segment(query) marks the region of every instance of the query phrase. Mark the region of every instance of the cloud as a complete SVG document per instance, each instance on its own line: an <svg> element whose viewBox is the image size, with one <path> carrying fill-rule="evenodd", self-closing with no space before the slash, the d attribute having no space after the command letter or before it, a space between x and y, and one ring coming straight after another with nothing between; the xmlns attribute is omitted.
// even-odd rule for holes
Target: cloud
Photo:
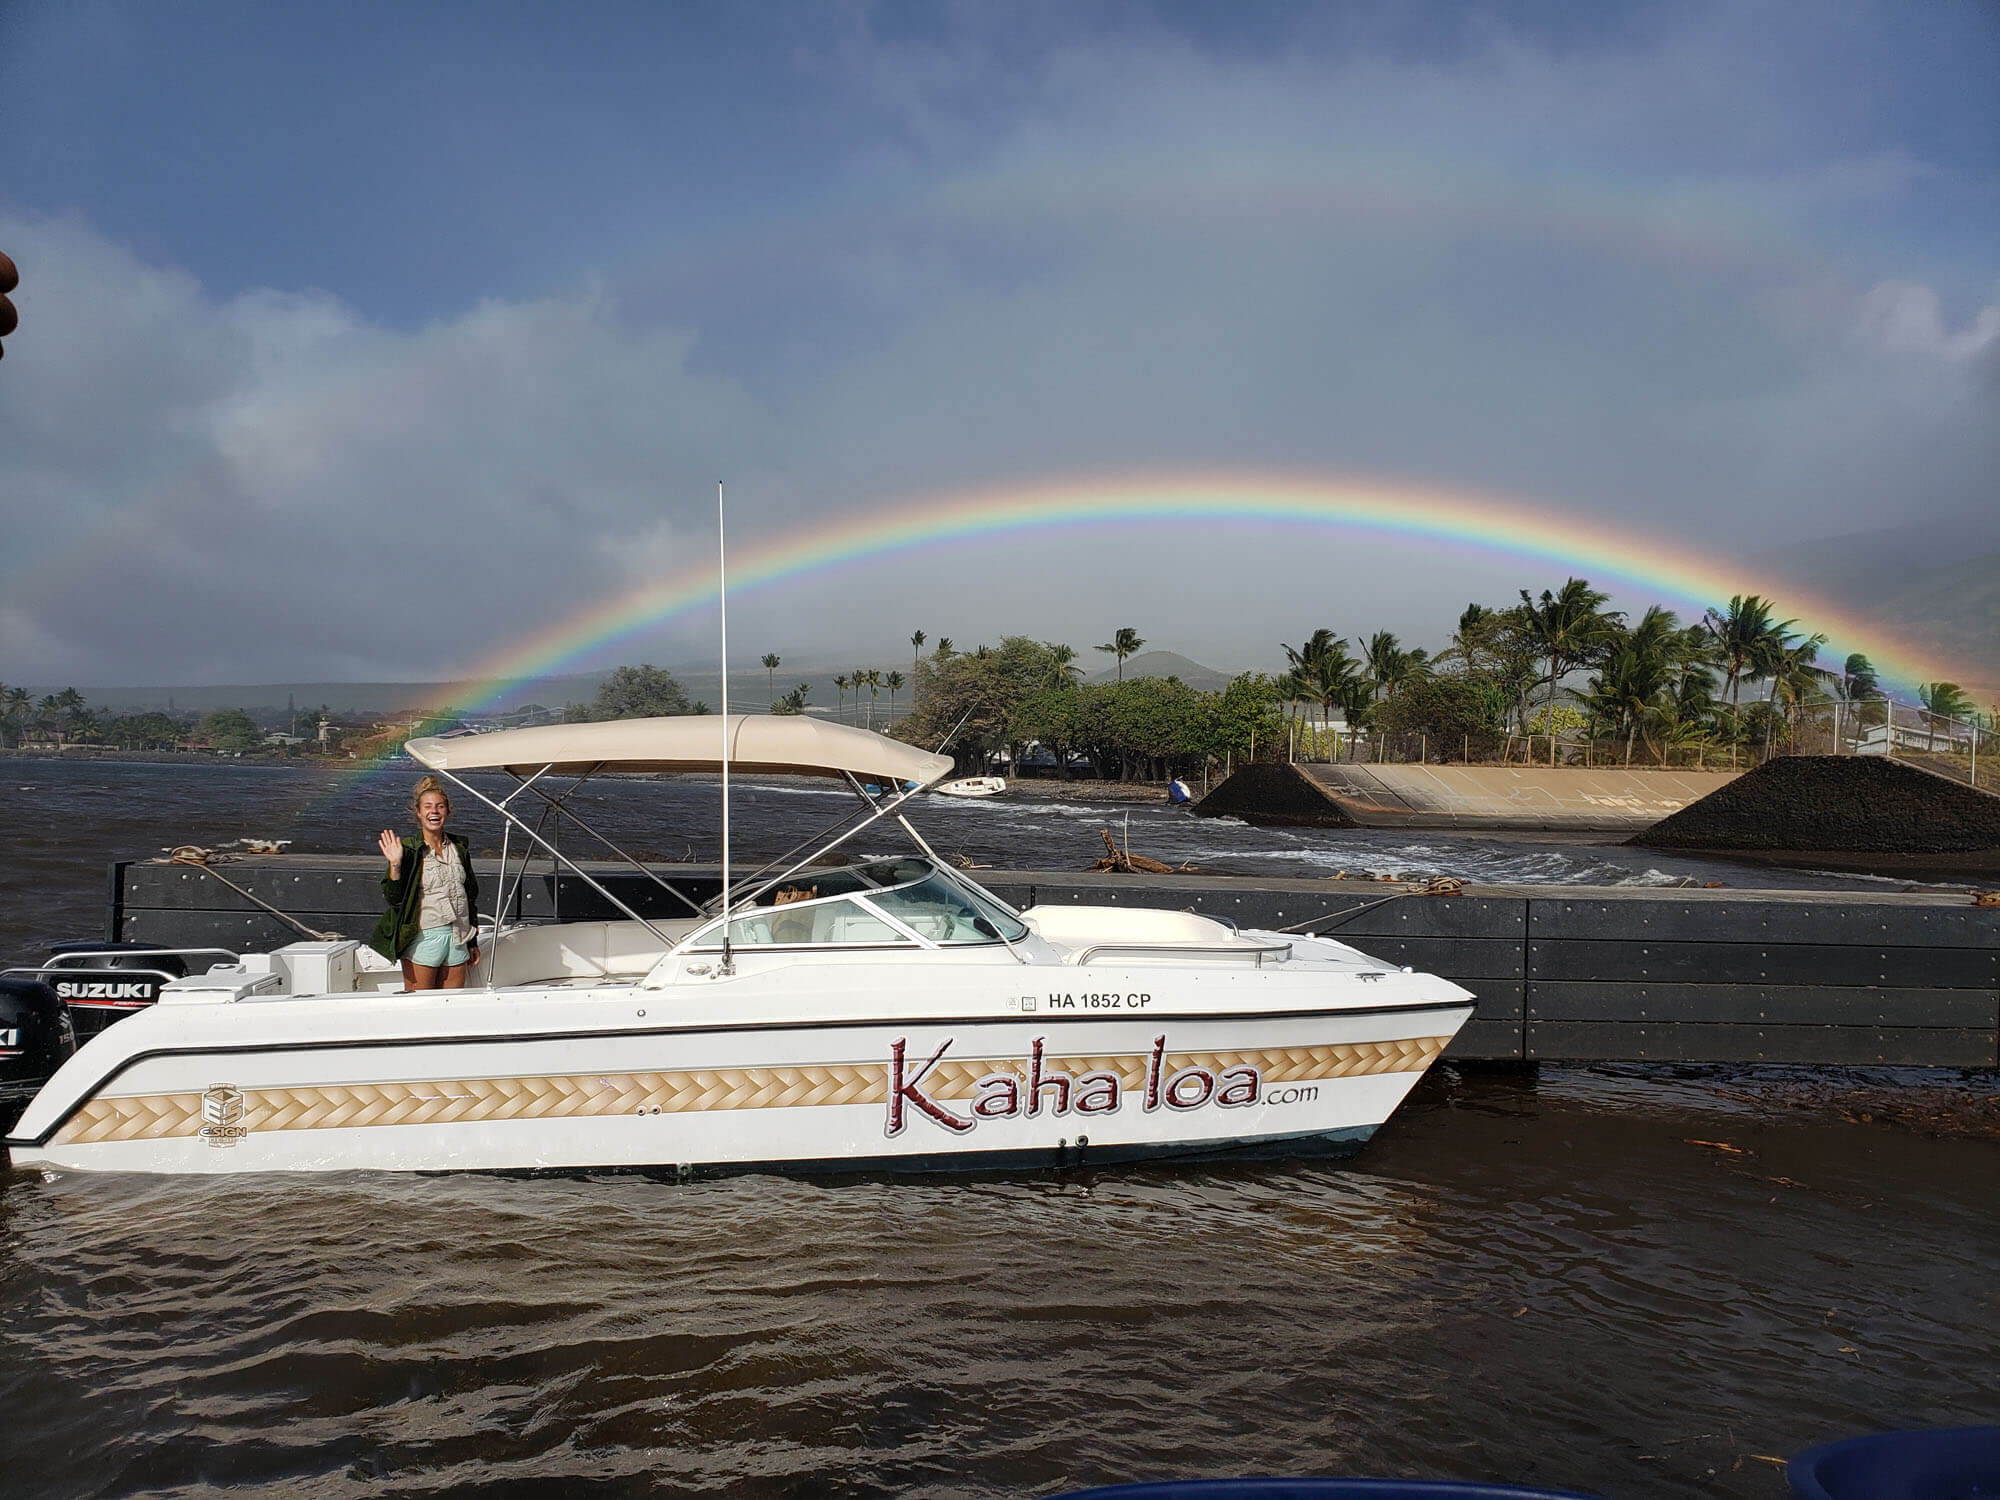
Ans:
<svg viewBox="0 0 2000 1500"><path fill-rule="evenodd" d="M1957 332L1947 330L1940 296L1932 287L1894 280L1872 287L1861 300L1856 327L1861 337L1889 355L1919 355L1953 363L1973 361L2000 346L2000 304L1981 307L1965 328Z"/></svg>
<svg viewBox="0 0 2000 1500"><path fill-rule="evenodd" d="M1494 30L1411 56L1346 35L1265 49L1219 49L1161 31L1063 32L1011 50L973 28L910 44L856 28L817 71L877 127L820 188L704 238L585 245L547 296L448 308L400 328L325 290L277 286L222 298L77 218L0 217L0 238L23 264L22 327L0 372L0 516L10 535L0 677L88 682L454 675L595 599L707 559L714 480L729 479L738 546L898 498L1061 476L1179 469L1365 472L1510 494L1747 554L1797 532L1878 526L1886 494L1909 516L1990 504L2000 310L1959 263L1879 228L1915 202L1931 213L1966 183L1899 142L1863 137L1815 149L1824 109L1719 8L1674 28L1611 34L1569 49ZM1385 626L1436 645L1465 601L1559 581L1394 544L1168 532L1029 538L852 571L746 597L740 637L802 664L895 647L916 626L966 642L1013 629L1082 642L1129 622L1161 646L1248 664L1323 622L1350 636ZM707 649L700 621L631 648L667 662Z"/></svg>

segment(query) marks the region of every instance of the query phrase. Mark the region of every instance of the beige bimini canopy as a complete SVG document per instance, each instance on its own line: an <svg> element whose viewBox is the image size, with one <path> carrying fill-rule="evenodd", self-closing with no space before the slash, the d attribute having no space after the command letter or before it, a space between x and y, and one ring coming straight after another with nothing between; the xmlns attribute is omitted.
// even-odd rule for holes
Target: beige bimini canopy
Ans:
<svg viewBox="0 0 2000 1500"><path fill-rule="evenodd" d="M691 715L543 726L452 737L425 737L408 741L407 752L427 768L455 773L483 769L504 769L525 776L539 771L712 772L721 770L724 721L717 716ZM928 785L949 775L953 760L853 727L818 722L806 716L728 715L729 758L731 773L836 777L848 772L865 780Z"/></svg>

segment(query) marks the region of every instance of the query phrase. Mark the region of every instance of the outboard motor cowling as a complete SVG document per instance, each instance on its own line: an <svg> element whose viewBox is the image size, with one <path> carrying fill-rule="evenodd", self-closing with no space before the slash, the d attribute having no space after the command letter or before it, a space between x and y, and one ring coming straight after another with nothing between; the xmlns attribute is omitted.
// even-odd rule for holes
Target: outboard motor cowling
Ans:
<svg viewBox="0 0 2000 1500"><path fill-rule="evenodd" d="M69 1012L50 985L38 980L0 977L0 1133L9 1133L40 1087L75 1051L75 1041Z"/></svg>
<svg viewBox="0 0 2000 1500"><path fill-rule="evenodd" d="M187 975L185 958L151 944L117 941L71 941L50 945L51 960L42 966L40 977L54 988L56 995L67 1007L79 1046L114 1022L157 1001L161 989L171 979Z"/></svg>

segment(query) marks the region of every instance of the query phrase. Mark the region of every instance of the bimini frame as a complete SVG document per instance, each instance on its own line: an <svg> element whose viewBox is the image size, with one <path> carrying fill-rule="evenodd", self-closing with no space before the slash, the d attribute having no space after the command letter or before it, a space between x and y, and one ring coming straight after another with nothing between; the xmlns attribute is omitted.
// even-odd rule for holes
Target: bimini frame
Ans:
<svg viewBox="0 0 2000 1500"><path fill-rule="evenodd" d="M497 931L519 894L538 850L671 950L676 939L617 895L560 846L564 821L669 893L698 920L726 907L731 913L873 824L892 816L925 854L937 858L901 814L907 800L952 773L950 758L855 728L794 716L722 715L720 748L714 718L683 716L540 726L482 734L414 739L405 748L414 760L501 818L504 826L501 879L494 921ZM615 773L714 774L726 757L733 774L816 777L843 781L857 796L860 807L749 877L740 892L734 879L720 901L700 902L647 867L575 811L574 794L596 776ZM496 796L467 779L473 771L501 771L514 780L512 789ZM520 864L513 864L513 838L522 839ZM559 791L554 784L558 777L571 778Z"/></svg>

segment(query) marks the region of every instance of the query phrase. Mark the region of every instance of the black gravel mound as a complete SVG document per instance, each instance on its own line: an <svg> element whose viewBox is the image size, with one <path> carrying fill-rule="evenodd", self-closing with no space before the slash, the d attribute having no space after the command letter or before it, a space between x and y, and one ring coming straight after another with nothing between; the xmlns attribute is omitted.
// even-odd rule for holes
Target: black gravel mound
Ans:
<svg viewBox="0 0 2000 1500"><path fill-rule="evenodd" d="M1360 826L1313 782L1290 765L1257 763L1241 767L1194 805L1193 811L1202 816L1231 816L1255 825L1301 826L1350 828Z"/></svg>
<svg viewBox="0 0 2000 1500"><path fill-rule="evenodd" d="M1923 854L2000 850L2000 797L1882 757L1788 757L1774 759L1653 825L1627 842L1648 847L1725 851L1805 851Z"/></svg>

